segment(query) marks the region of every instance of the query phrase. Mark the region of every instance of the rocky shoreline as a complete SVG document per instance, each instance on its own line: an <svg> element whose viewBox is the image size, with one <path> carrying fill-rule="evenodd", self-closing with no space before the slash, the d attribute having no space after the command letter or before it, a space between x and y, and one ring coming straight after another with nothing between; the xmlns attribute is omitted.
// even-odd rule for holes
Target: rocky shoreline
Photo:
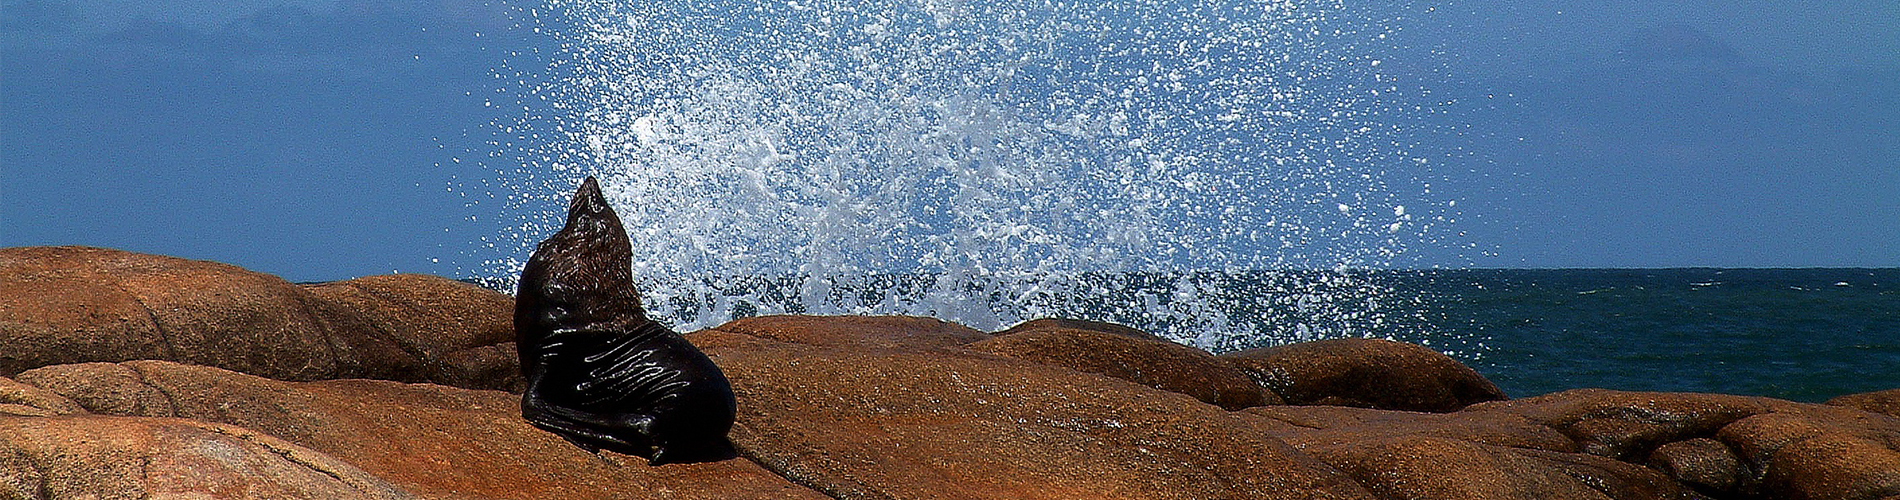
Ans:
<svg viewBox="0 0 1900 500"><path fill-rule="evenodd" d="M1510 400L1475 371L1424 347L1374 340L1319 341L1216 356L1117 325L1046 319L990 334L929 318L772 316L743 319L685 336L721 366L739 397L740 415L731 435L743 457L720 462L650 467L637 457L588 453L521 421L509 296L432 275L391 275L304 286L222 264L83 247L0 248L0 498L621 499L825 498L1270 499L1900 499L1900 390L1844 396L1823 405L1719 394L1647 393L1584 389Z"/></svg>

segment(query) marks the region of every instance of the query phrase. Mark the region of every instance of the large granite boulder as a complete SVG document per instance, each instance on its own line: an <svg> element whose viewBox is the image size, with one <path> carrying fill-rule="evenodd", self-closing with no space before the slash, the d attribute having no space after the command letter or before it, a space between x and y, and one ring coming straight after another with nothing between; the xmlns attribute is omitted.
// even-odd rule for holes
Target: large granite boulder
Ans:
<svg viewBox="0 0 1900 500"><path fill-rule="evenodd" d="M24 416L44 416L83 414L87 411L73 401L45 388L21 383L9 378L0 377L0 414Z"/></svg>
<svg viewBox="0 0 1900 500"><path fill-rule="evenodd" d="M1891 498L1900 494L1900 419L1851 409L1797 404L1777 411L1748 416L1720 429L1715 435L1746 468L1738 473L1743 477L1731 492L1795 500L1843 499L1850 500Z"/></svg>
<svg viewBox="0 0 1900 500"><path fill-rule="evenodd" d="M1236 367L1202 350L1165 341L1102 331L1054 327L1043 327L1006 332L995 337L966 345L966 349L1119 378L1162 390L1189 395L1199 400L1231 410L1280 403L1279 398L1268 392Z"/></svg>
<svg viewBox="0 0 1900 500"><path fill-rule="evenodd" d="M433 276L412 274L367 276L338 282L305 285L301 286L317 299L330 318L358 317L371 336L393 344L407 356L402 367L414 370L411 376L379 379L425 381L458 387L520 391L523 383L516 357L512 319L514 303L510 297L478 286Z"/></svg>
<svg viewBox="0 0 1900 500"><path fill-rule="evenodd" d="M1697 499L1702 498L1882 499L1900 493L1900 419L1855 409L1735 396L1581 390L1431 413L1325 406L1268 406L1231 413L1180 395L1109 377L953 349L914 351L782 342L715 330L688 335L728 371L740 396L741 416L733 435L746 459L656 468L617 454L592 455L521 422L513 394L371 380L290 382L161 361L64 365L29 370L16 381L0 378L0 462L0 489L52 493L49 498L87 498L82 491L204 492L204 498L622 498L1015 498Z"/></svg>
<svg viewBox="0 0 1900 500"><path fill-rule="evenodd" d="M1467 411L1503 411L1521 414L1569 435L1588 453L1650 466L1715 498L1838 499L1878 499L1900 494L1900 419L1853 409L1764 398L1706 394L1628 392L1584 389L1513 401L1477 405Z"/></svg>
<svg viewBox="0 0 1900 500"><path fill-rule="evenodd" d="M1465 411L1440 414L1328 406L1280 406L1248 409L1245 414L1258 416L1272 434L1342 470L1381 499L1486 499L1509 500L1560 499L1694 499L1693 492L1655 469L1584 452L1570 436L1523 415L1510 412Z"/></svg>
<svg viewBox="0 0 1900 500"><path fill-rule="evenodd" d="M1199 499L1204 498L1339 499L1372 498L1345 475L1267 435L1237 415L1189 397L1106 376L953 349L917 351L786 342L727 332L722 328L687 335L724 369L738 395L740 415L732 436L744 455L785 477L836 498L950 498Z"/></svg>
<svg viewBox="0 0 1900 500"><path fill-rule="evenodd" d="M1724 442L1710 438L1691 438L1658 446L1650 455L1646 465L1693 489L1702 491L1725 492L1739 491L1742 485L1749 480L1750 471Z"/></svg>
<svg viewBox="0 0 1900 500"><path fill-rule="evenodd" d="M512 300L501 294L440 277L409 275L366 278L333 284L298 286L276 277L223 264L86 247L29 247L0 249L0 377L48 365L156 359L223 368L283 380L362 378L433 382L479 388L512 388L520 384L512 353Z"/></svg>
<svg viewBox="0 0 1900 500"><path fill-rule="evenodd" d="M1578 390L1507 401L1473 371L1423 347L1355 339L1292 345L1218 358L1099 325L1042 322L995 336L928 318L779 316L746 319L687 336L722 367L738 396L740 413L732 434L742 459L658 467L614 453L591 454L521 421L516 394L403 381L430 381L491 389L516 387L506 297L436 277L390 276L302 286L217 264L82 248L0 249L0 375L0 428L0 498L667 498L908 499L912 498L1777 499L1892 500L1900 496L1900 418L1891 415L1890 392L1844 397L1824 405L1725 395ZM1218 388L1246 385L1215 375L1224 361L1302 406L1259 406L1233 412Z"/></svg>
<svg viewBox="0 0 1900 500"><path fill-rule="evenodd" d="M401 500L415 498L347 463L276 438L238 427L172 418L136 418L87 415L48 417L0 415L0 498L131 500L154 498L202 499L239 498L302 500Z"/></svg>
<svg viewBox="0 0 1900 500"><path fill-rule="evenodd" d="M1469 408L1467 413L1504 412L1520 415L1532 422L1555 430L1570 438L1582 452L1615 459L1640 463L1656 448L1662 444L1700 437L1708 437L1725 426L1748 416L1772 411L1791 403L1763 398L1691 393L1644 393L1589 389L1584 389L1503 402L1486 403Z"/></svg>
<svg viewBox="0 0 1900 500"><path fill-rule="evenodd" d="M1041 318L1023 322L1002 331L996 332L995 336L1002 336L1046 330L1085 330L1117 335L1135 339L1168 342L1166 338L1131 327L1114 323L1060 318Z"/></svg>
<svg viewBox="0 0 1900 500"><path fill-rule="evenodd" d="M18 381L55 392L97 415L164 417L237 426L280 438L349 464L420 498L546 499L743 498L819 499L823 496L793 484L745 460L649 468L642 459L609 453L590 454L552 434L533 428L520 418L519 396L503 392L369 380L290 382L268 379L220 369L158 361L47 366L20 374ZM84 440L68 437L76 445Z"/></svg>
<svg viewBox="0 0 1900 500"><path fill-rule="evenodd" d="M1858 409L1865 411L1900 417L1900 388L1889 390L1839 396L1828 400L1825 404Z"/></svg>
<svg viewBox="0 0 1900 500"><path fill-rule="evenodd" d="M1251 423L1262 426L1271 433L1303 448L1344 445L1357 441L1375 441L1431 438L1469 442L1488 446L1570 453L1582 452L1574 439L1560 431L1515 413L1468 411L1445 413L1410 412L1334 406L1298 406L1286 405L1250 408L1241 413L1256 417Z"/></svg>
<svg viewBox="0 0 1900 500"><path fill-rule="evenodd" d="M1900 419L1845 408L1727 395L1578 390L1511 401L1476 404L1456 412L1436 414L1325 406L1281 406L1246 409L1267 432L1341 470L1381 498L1457 498L1524 499L1557 498L1660 499L1723 498L1882 499L1900 492Z"/></svg>
<svg viewBox="0 0 1900 500"><path fill-rule="evenodd" d="M227 368L268 377L297 380L376 375L363 367L396 363L402 353L393 346L375 342L367 336L339 335L341 327L313 312L315 301L302 289L279 278L223 264L84 247L0 248L0 344L0 375L10 375L36 367L77 362L160 359Z"/></svg>
<svg viewBox="0 0 1900 500"><path fill-rule="evenodd" d="M771 315L738 319L713 328L719 331L749 335L766 339L814 345L905 350L920 350L961 345L986 339L991 336L969 327L932 318L901 316L827 316Z"/></svg>
<svg viewBox="0 0 1900 500"><path fill-rule="evenodd" d="M1347 444L1307 448L1309 452L1346 471L1381 498L1402 499L1479 499L1512 500L1574 499L1650 499L1695 500L1691 492L1651 469L1592 455L1509 448L1464 441L1429 437L1409 437L1351 442Z"/></svg>
<svg viewBox="0 0 1900 500"><path fill-rule="evenodd" d="M1347 338L1298 343L1223 354L1219 356L1246 371L1261 385L1275 393L1288 404L1350 406L1380 409L1437 412L1453 411L1474 403L1506 399L1501 390L1470 368L1440 353L1418 345L1375 339Z"/></svg>

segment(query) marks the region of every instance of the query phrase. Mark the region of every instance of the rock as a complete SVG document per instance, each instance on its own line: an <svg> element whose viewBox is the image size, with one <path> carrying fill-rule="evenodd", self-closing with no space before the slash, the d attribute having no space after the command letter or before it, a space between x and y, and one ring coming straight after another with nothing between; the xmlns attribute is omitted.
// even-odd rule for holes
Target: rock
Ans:
<svg viewBox="0 0 1900 500"><path fill-rule="evenodd" d="M747 459L649 468L632 456L591 454L521 421L516 394L399 381L429 380L484 388L517 388L507 297L438 278L398 275L302 286L225 265L96 249L63 247L0 249L0 498L844 498L1506 498L1664 499L1675 498L1900 499L1900 419L1890 415L1894 391L1843 397L1824 405L1725 395L1578 390L1508 401L1476 373L1420 346L1356 339L1299 344L1218 357L1298 404L1363 406L1265 406L1227 412L1202 400L1240 407L1214 387L1228 385L1204 353L1098 325L1052 321L1025 323L997 337L928 318L782 316L745 319L686 336L722 366L739 397L740 415L732 436Z"/></svg>
<svg viewBox="0 0 1900 500"><path fill-rule="evenodd" d="M1045 330L1067 329L1076 330L1085 330L1118 335L1135 339L1163 342L1170 342L1169 339L1134 328L1118 324L1074 319L1044 318L1027 321L1000 332L996 332L995 336L1001 336Z"/></svg>
<svg viewBox="0 0 1900 500"><path fill-rule="evenodd" d="M732 436L750 460L653 468L619 454L591 455L519 421L516 395L500 392L367 380L284 382L217 369L156 361L62 365L29 370L10 383L0 378L0 404L71 417L3 417L1 423L128 415L183 418L241 426L303 446L423 498L1231 498L1600 499L1785 498L1878 499L1900 493L1900 419L1849 408L1736 396L1584 390L1473 405L1457 412L1429 413L1328 406L1270 406L1229 413L1184 396L1108 377L953 348L913 350L784 342L719 331L688 335L727 371L740 398L741 416ZM109 472L119 458L82 451L88 446L138 449L141 456L197 453L155 445L61 441L0 448L4 486L36 491L48 469L31 460L97 461ZM83 424L112 435L117 424ZM38 427L13 434L45 435Z"/></svg>
<svg viewBox="0 0 1900 500"><path fill-rule="evenodd" d="M1839 434L1828 433L1795 442L1781 448L1774 456L1763 479L1765 490L1776 498L1795 499L1841 499L1850 500L1883 498L1892 495L1900 495L1900 456L1891 447L1866 440Z"/></svg>
<svg viewBox="0 0 1900 500"><path fill-rule="evenodd" d="M1770 399L1709 394L1629 392L1597 389L1581 389L1505 402L1488 403L1476 406L1469 410L1507 412L1524 416L1533 422L1553 428L1577 441L1582 452L1630 462L1644 462L1657 447L1667 443L1714 435L1717 430L1740 419L1786 406Z"/></svg>
<svg viewBox="0 0 1900 500"><path fill-rule="evenodd" d="M1558 430L1535 422L1523 415L1502 411L1465 411L1441 414L1329 406L1271 406L1246 409L1245 414L1271 419L1255 421L1266 425L1270 433L1300 447L1333 446L1355 442L1428 437L1470 442L1489 446L1571 453L1580 451L1578 444Z"/></svg>
<svg viewBox="0 0 1900 500"><path fill-rule="evenodd" d="M1013 333L1007 333L963 346L967 349L1123 379L1158 389L1189 395L1204 402L1232 410L1281 402L1234 366L1204 351L1170 342L1098 331L1045 326Z"/></svg>
<svg viewBox="0 0 1900 500"><path fill-rule="evenodd" d="M0 248L0 348L0 377L35 367L79 362L142 359L169 359L195 364L214 365L275 378L300 379L364 375L352 365L394 358L399 351L377 351L372 343L344 344L340 350L331 343L330 325L311 313L311 299L296 286L277 278L222 264L83 247Z"/></svg>
<svg viewBox="0 0 1900 500"><path fill-rule="evenodd" d="M142 374L128 367L113 363L83 363L38 368L16 375L19 381L50 392L83 408L82 412L89 412L107 415L177 417L173 403L166 393L146 383Z"/></svg>
<svg viewBox="0 0 1900 500"><path fill-rule="evenodd" d="M822 499L821 495L788 482L745 460L648 468L641 459L609 453L594 456L549 433L531 427L519 418L519 396L499 391L469 390L437 385L365 380L283 382L219 369L157 361L49 366L20 374L22 382L47 388L102 414L173 417L234 425L275 436L346 462L422 498L458 499L467 498L514 499L750 498Z"/></svg>
<svg viewBox="0 0 1900 500"><path fill-rule="evenodd" d="M1648 465L1683 483L1695 486L1703 490L1722 492L1735 491L1748 473L1744 465L1724 443L1710 438L1695 438L1667 444L1659 447L1649 456Z"/></svg>
<svg viewBox="0 0 1900 500"><path fill-rule="evenodd" d="M1825 404L1859 409L1865 411L1900 417L1900 389L1892 389L1890 390L1840 396L1829 400Z"/></svg>
<svg viewBox="0 0 1900 500"><path fill-rule="evenodd" d="M83 414L87 412L80 405L52 391L6 378L0 378L0 414L40 416Z"/></svg>
<svg viewBox="0 0 1900 500"><path fill-rule="evenodd" d="M467 283L429 275L399 274L364 277L340 282L306 285L302 287L325 303L340 308L329 312L338 317L355 314L365 319L374 336L392 342L416 362L417 376L404 378L466 388L521 391L522 380L514 352L513 300L501 294Z"/></svg>
<svg viewBox="0 0 1900 500"><path fill-rule="evenodd" d="M1342 474L1250 426L1240 417L1188 397L1116 379L1016 360L946 349L931 352L783 342L721 331L706 331L687 335L725 370L740 400L740 417L732 435L744 454L777 473L835 498L1043 498L1138 499L1203 498L1372 498Z"/></svg>
<svg viewBox="0 0 1900 500"><path fill-rule="evenodd" d="M1653 470L1597 456L1509 448L1433 437L1373 439L1306 449L1330 463L1346 471L1382 499L1476 499L1499 500L1589 499L1691 499L1690 493Z"/></svg>
<svg viewBox="0 0 1900 500"><path fill-rule="evenodd" d="M1477 404L1459 413L1507 412L1523 416L1533 422L1550 427L1579 442L1579 449L1588 454L1648 464L1682 482L1691 484L1716 497L1874 499L1900 492L1900 419L1855 409L1762 398L1713 394L1629 392L1585 389L1511 401Z"/></svg>
<svg viewBox="0 0 1900 500"><path fill-rule="evenodd" d="M1579 446L1562 433L1517 414L1500 411L1465 411L1442 414L1394 411L1331 406L1273 406L1248 409L1241 414L1265 417L1258 421L1268 432L1348 473L1380 498L1430 499L1663 498L1689 498L1687 491L1648 468L1578 452Z"/></svg>
<svg viewBox="0 0 1900 500"><path fill-rule="evenodd" d="M494 387L518 385L510 353L512 299L474 286L440 278L413 276L375 277L328 285L297 286L275 277L223 264L86 247L28 247L0 249L0 377L39 367L75 363L157 359L229 369L276 379L302 381L341 378L372 378Z"/></svg>
<svg viewBox="0 0 1900 500"><path fill-rule="evenodd" d="M355 467L291 443L236 427L168 418L135 418L82 415L55 417L0 416L0 498L85 499L141 499L146 498L247 499L256 498L330 500L359 499L397 500L415 498Z"/></svg>
<svg viewBox="0 0 1900 500"><path fill-rule="evenodd" d="M1789 403L1774 412L1748 416L1722 428L1716 435L1754 470L1761 471L1758 485L1749 480L1739 487L1741 491L1788 499L1876 499L1900 494L1900 419L1853 409Z"/></svg>
<svg viewBox="0 0 1900 500"><path fill-rule="evenodd" d="M919 350L960 345L987 339L989 335L962 325L931 318L899 316L821 316L775 315L738 319L711 329L769 339L814 345L863 347L880 349Z"/></svg>
<svg viewBox="0 0 1900 500"><path fill-rule="evenodd" d="M1238 413L1255 417L1258 427L1348 473L1374 493L1389 498L1699 498L1695 494L1714 498L1875 499L1900 493L1900 419L1853 409L1761 398L1708 394L1624 392L1595 389L1570 391L1524 399L1476 404L1457 412L1433 414L1322 406L1283 406L1252 408Z"/></svg>
<svg viewBox="0 0 1900 500"><path fill-rule="evenodd" d="M1472 403L1507 399L1498 388L1473 370L1442 354L1417 345L1374 339L1348 338L1299 343L1223 354L1219 357L1241 367L1258 383L1275 393L1289 404L1349 406L1379 409L1436 412L1454 411Z"/></svg>

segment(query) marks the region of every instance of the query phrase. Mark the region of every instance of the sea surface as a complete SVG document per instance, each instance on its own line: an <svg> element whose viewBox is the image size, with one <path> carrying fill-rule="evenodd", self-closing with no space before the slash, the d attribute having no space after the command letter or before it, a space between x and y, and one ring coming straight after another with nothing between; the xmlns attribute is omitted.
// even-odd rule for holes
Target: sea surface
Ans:
<svg viewBox="0 0 1900 500"><path fill-rule="evenodd" d="M1680 391L1756 395L1816 403L1843 394L1900 388L1900 269L1605 269L1601 270L1449 270L1396 276L1395 291L1422 296L1420 317L1427 332L1463 332L1482 346L1463 359L1514 398L1584 387L1645 391Z"/></svg>
<svg viewBox="0 0 1900 500"><path fill-rule="evenodd" d="M1380 337L1422 344L1447 353L1477 370L1514 398L1578 388L1726 393L1818 402L1840 395L1900 388L1900 269L1652 269L1468 270L1337 272L1147 273L1092 274L1074 281L1097 283L1093 297L1056 297L1044 311L1068 309L1073 314L1018 312L1021 317L1055 315L1130 324L1218 352L1334 337ZM708 285L714 296L701 301L647 300L656 318L687 330L737 317L778 313L914 314L946 318L934 309L889 310L905 296L934 295L935 302L960 301L930 290L938 275L880 275L870 279L830 280L831 305L846 304L845 310L806 310L797 293L811 281L794 276L723 281ZM1263 333L1202 336L1182 324L1203 319L1192 315L1155 315L1152 311L1218 312L1227 328ZM1199 302L1124 307L1159 296ZM970 287L995 303L1016 303L990 288ZM1017 317L992 326L963 321L986 330L1005 327ZM510 292L504 282L492 280L483 284ZM1178 295L1182 287L1197 289L1192 295Z"/></svg>

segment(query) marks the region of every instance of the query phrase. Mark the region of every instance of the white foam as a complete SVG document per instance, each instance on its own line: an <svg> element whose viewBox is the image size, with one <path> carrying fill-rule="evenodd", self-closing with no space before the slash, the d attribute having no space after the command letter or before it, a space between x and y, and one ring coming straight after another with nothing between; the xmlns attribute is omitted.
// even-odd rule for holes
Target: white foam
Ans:
<svg viewBox="0 0 1900 500"><path fill-rule="evenodd" d="M577 112L540 151L541 166L512 183L526 200L562 197L581 174L595 174L628 227L648 304L683 330L711 326L742 313L925 314L989 329L1038 315L1085 315L1130 323L1205 346L1270 334L1305 338L1381 328L1384 288L1350 270L1381 265L1404 251L1407 211L1387 185L1388 155L1359 145L1393 142L1363 120L1373 90L1344 82L1373 70L1362 47L1332 38L1352 36L1345 7L1333 2L1254 0L1212 5L1151 1L1082 3L1053 9L1040 2L710 1L551 0L549 6L574 25L561 65L576 75L539 95ZM1288 272L1275 277L1276 294L1233 297L1211 285L1239 270L1333 269L1328 275ZM1246 300L1295 306L1301 319L1262 331L1260 322L1228 317ZM528 214L517 248L529 247L561 221L557 213ZM1173 273L1173 285L1116 283L1101 273ZM519 255L497 260L498 273L514 273ZM1395 206L1391 220L1355 207ZM784 287L738 285L782 278Z"/></svg>

